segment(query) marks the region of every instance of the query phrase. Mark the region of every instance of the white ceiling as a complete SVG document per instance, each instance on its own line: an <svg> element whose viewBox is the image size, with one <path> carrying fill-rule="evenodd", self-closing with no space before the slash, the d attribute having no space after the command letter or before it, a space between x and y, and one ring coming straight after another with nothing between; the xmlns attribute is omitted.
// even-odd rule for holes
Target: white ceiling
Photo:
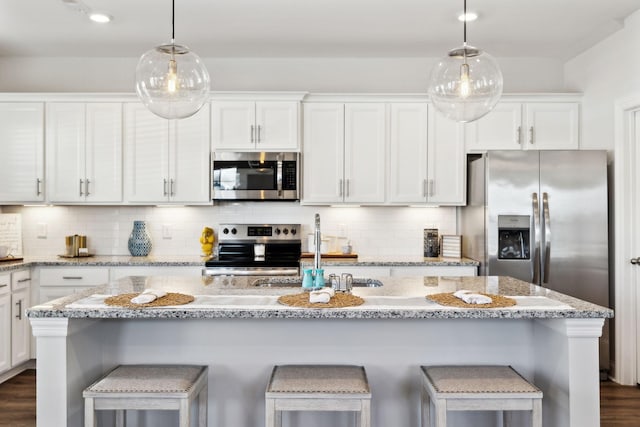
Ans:
<svg viewBox="0 0 640 427"><path fill-rule="evenodd" d="M189 46L202 57L438 57L462 43L462 24L455 19L462 10L462 0L176 0L176 42ZM90 22L83 14L72 9L61 0L0 0L0 56L58 56L135 57L154 46L169 40L171 33L171 0L82 0L90 9L107 11L115 20L107 25ZM571 58L622 27L624 18L640 8L640 0L468 0L468 9L479 12L479 20L468 25L468 42L498 57L548 57L563 60Z"/></svg>

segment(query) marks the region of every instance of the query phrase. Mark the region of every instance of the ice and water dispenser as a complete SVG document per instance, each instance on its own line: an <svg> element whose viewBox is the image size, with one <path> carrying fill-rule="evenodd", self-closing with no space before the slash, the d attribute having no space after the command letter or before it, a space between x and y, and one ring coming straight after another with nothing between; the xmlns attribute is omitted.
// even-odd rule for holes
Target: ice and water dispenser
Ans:
<svg viewBox="0 0 640 427"><path fill-rule="evenodd" d="M511 259L516 260L530 259L530 237L531 217L527 215L498 215L498 259L505 260Z"/></svg>

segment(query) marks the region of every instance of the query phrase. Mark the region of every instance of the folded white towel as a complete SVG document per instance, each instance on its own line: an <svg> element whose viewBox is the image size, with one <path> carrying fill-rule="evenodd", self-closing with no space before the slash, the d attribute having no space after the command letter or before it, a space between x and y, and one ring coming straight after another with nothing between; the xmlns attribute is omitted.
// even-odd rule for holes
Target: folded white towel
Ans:
<svg viewBox="0 0 640 427"><path fill-rule="evenodd" d="M312 303L327 303L329 302L331 297L330 293L321 290L319 291L311 291L309 295L309 302Z"/></svg>
<svg viewBox="0 0 640 427"><path fill-rule="evenodd" d="M324 292L330 295L330 297L334 297L335 295L335 291L333 288L329 287L325 287L317 290L316 292Z"/></svg>
<svg viewBox="0 0 640 427"><path fill-rule="evenodd" d="M485 295L474 293L468 290L458 290L453 295L458 298L469 304L489 304L493 301L491 298Z"/></svg>
<svg viewBox="0 0 640 427"><path fill-rule="evenodd" d="M152 302L158 298L164 297L167 293L161 290L153 289L145 289L142 293L135 297L131 299L131 302L135 304L144 304Z"/></svg>

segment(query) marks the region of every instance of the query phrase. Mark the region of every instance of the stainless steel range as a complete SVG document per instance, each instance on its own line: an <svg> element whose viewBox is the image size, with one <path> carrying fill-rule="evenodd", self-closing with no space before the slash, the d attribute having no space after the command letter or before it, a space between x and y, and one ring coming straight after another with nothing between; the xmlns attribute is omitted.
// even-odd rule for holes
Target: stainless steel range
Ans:
<svg viewBox="0 0 640 427"><path fill-rule="evenodd" d="M224 275L299 275L301 248L301 224L221 224L218 231L218 256L206 262L203 274L211 276Z"/></svg>

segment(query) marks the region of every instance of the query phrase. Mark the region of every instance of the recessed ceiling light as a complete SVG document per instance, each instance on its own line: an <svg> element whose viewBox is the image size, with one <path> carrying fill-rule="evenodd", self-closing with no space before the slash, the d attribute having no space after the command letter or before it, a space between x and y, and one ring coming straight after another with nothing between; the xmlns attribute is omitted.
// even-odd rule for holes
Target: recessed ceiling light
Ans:
<svg viewBox="0 0 640 427"><path fill-rule="evenodd" d="M473 12L467 12L466 15L463 13L458 16L458 20L462 22L471 22L477 20L478 16L478 14Z"/></svg>
<svg viewBox="0 0 640 427"><path fill-rule="evenodd" d="M90 12L88 16L91 21L99 23L107 23L112 21L113 17L107 14L99 12Z"/></svg>

